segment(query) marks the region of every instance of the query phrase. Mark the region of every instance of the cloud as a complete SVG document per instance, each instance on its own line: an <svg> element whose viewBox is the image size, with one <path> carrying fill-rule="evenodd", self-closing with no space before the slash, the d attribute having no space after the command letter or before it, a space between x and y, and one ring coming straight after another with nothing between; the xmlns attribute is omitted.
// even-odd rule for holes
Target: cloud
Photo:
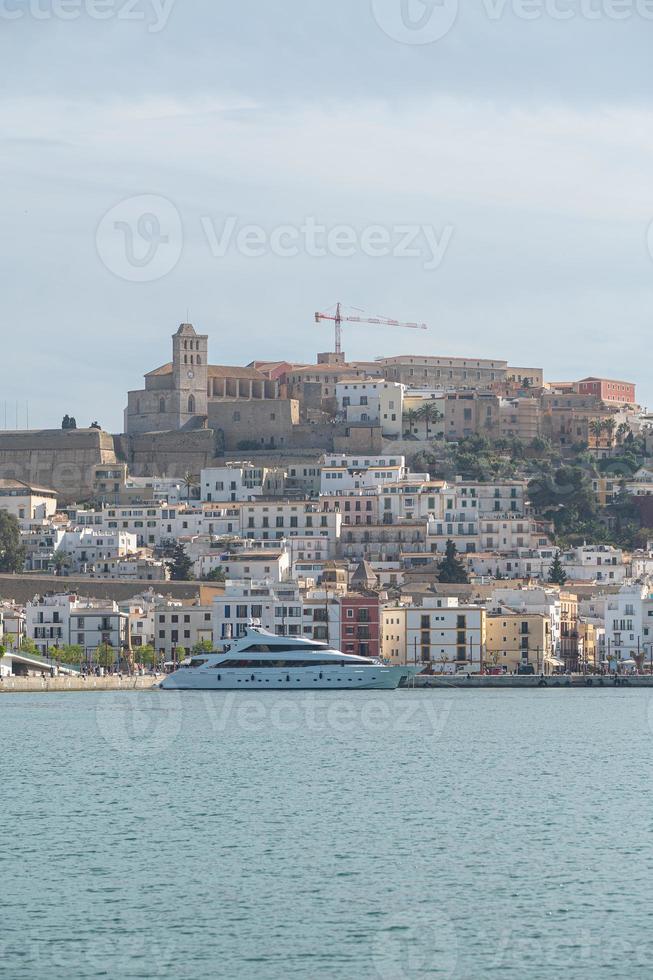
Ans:
<svg viewBox="0 0 653 980"><path fill-rule="evenodd" d="M37 424L55 423L65 410L82 417L70 393L87 404L101 388L105 423L119 429L125 390L138 384L141 374L168 356L169 336L190 305L193 317L213 335L212 359L245 362L254 355L311 358L327 337L307 328L312 310L340 298L400 318L431 321L434 330L424 337L351 329L347 347L353 355L404 350L499 356L545 366L550 376L617 372L648 381L630 352L645 343L653 273L645 238L653 213L649 178L653 163L653 113L647 109L606 104L591 107L424 95L401 105L380 98L279 105L241 93L131 98L13 97L0 103L0 128L10 142L3 178L12 187L4 233L0 232L1 277L8 320L22 324L11 383L21 390L30 382L24 358L38 345L43 359L60 352L62 335L94 368L81 372L76 358L56 362L61 395L43 397ZM219 222L231 214L269 229L313 216L329 225L345 221L357 227L411 221L455 228L454 239L440 270L430 275L414 262L386 259L247 259L232 253L218 263L202 235L201 217ZM145 287L115 280L98 261L94 234L103 215L123 198L158 193L173 201L184 221L186 250L168 278Z"/></svg>

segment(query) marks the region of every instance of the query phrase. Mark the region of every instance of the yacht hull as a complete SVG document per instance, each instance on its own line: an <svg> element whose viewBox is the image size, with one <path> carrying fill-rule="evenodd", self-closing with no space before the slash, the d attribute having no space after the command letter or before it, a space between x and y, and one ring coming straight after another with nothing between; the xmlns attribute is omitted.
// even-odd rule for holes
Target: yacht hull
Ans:
<svg viewBox="0 0 653 980"><path fill-rule="evenodd" d="M415 674L415 668L401 666L367 665L362 668L353 667L291 668L244 669L236 668L222 670L218 668L189 670L181 669L168 676L157 686L162 690L259 690L294 691L311 690L395 690L403 680L407 680Z"/></svg>

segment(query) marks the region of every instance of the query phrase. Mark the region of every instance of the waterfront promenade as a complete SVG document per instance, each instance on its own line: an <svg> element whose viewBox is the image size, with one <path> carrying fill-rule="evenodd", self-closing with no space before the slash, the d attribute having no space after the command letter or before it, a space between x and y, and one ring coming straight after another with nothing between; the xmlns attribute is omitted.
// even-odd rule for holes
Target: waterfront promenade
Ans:
<svg viewBox="0 0 653 980"><path fill-rule="evenodd" d="M0 679L0 694L19 693L35 693L50 692L54 693L87 691L94 692L128 690L149 690L166 675L148 675L140 676L130 676L108 675L103 677L95 676L20 677L12 676Z"/></svg>

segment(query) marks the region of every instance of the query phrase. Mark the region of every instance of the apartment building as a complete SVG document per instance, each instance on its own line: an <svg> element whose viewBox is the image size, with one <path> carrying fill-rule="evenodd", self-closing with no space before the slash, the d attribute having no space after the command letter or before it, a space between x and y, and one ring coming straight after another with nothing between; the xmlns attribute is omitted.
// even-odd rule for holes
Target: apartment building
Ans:
<svg viewBox="0 0 653 980"><path fill-rule="evenodd" d="M74 645L82 647L87 658L92 658L100 645L114 648L117 660L119 652L130 649L129 615L120 611L116 602L80 597L74 594L36 597L25 605L25 635L34 641L40 654L46 656L53 648L64 645Z"/></svg>
<svg viewBox="0 0 653 980"><path fill-rule="evenodd" d="M489 613L486 622L486 663L490 668L499 667L509 672L514 672L529 665L537 673L551 673L553 665L553 644L550 619L547 615L536 613L515 613L505 610Z"/></svg>
<svg viewBox="0 0 653 980"><path fill-rule="evenodd" d="M349 593L339 598L341 631L339 641L339 649L348 654L369 657L376 657L380 656L381 642L380 601L378 593L372 592L364 593Z"/></svg>
<svg viewBox="0 0 653 980"><path fill-rule="evenodd" d="M2 645L7 649L16 649L20 644L25 636L26 622L25 608L11 600L0 601L0 613L2 620Z"/></svg>
<svg viewBox="0 0 653 980"><path fill-rule="evenodd" d="M42 571L49 572L52 568L56 552L60 549L66 530L65 526L57 524L51 521L46 521L39 527L32 526L21 534L21 538L25 551L25 571Z"/></svg>
<svg viewBox="0 0 653 980"><path fill-rule="evenodd" d="M483 388L494 382L505 380L508 368L507 361L498 360L452 357L426 357L408 355L394 357L380 358L375 362L389 380L399 382L409 387L428 386L452 388Z"/></svg>
<svg viewBox="0 0 653 980"><path fill-rule="evenodd" d="M405 552L423 552L427 550L427 541L428 525L426 521L416 521L399 524L350 525L342 529L338 550L338 557L351 561L401 561Z"/></svg>
<svg viewBox="0 0 653 980"><path fill-rule="evenodd" d="M444 490L446 511L475 511L479 516L514 515L523 517L526 513L527 483L523 481L467 481L457 478L454 484L445 485Z"/></svg>
<svg viewBox="0 0 653 980"><path fill-rule="evenodd" d="M170 576L168 567L165 561L156 559L146 554L130 554L126 556L103 559L89 565L86 572L90 578L108 580L131 581L150 581L163 582L168 580Z"/></svg>
<svg viewBox="0 0 653 980"><path fill-rule="evenodd" d="M159 600L156 604L154 615L155 648L160 655L171 661L181 650L186 655L190 654L194 646L202 642L213 643L212 607L208 605L188 604L171 600Z"/></svg>
<svg viewBox="0 0 653 980"><path fill-rule="evenodd" d="M46 520L56 512L57 506L57 496L54 490L43 488L16 479L0 479L0 509L16 517L21 527L26 529L30 522L38 520Z"/></svg>
<svg viewBox="0 0 653 980"><path fill-rule="evenodd" d="M519 553L523 549L534 551L549 546L553 528L549 522L543 522L530 518L509 515L496 520L489 518L481 518L479 522L480 550L484 551L507 552Z"/></svg>
<svg viewBox="0 0 653 980"><path fill-rule="evenodd" d="M384 437L393 438L401 438L403 431L404 394L405 386L396 382L390 382L379 379L368 379L360 381L341 381L336 386L337 411L342 414L348 423L353 425L366 424L379 425Z"/></svg>
<svg viewBox="0 0 653 980"><path fill-rule="evenodd" d="M561 645L562 625L562 607L560 593L555 587L535 586L528 586L519 588L495 588L487 600L487 605L489 609L522 614L541 614L550 621L552 660L552 666L563 666L563 661L559 659Z"/></svg>
<svg viewBox="0 0 653 980"><path fill-rule="evenodd" d="M340 512L323 509L320 504L304 501L265 501L243 503L240 510L240 533L242 537L257 540L281 540L285 538L324 538L324 551L330 550L340 537L341 521Z"/></svg>
<svg viewBox="0 0 653 980"><path fill-rule="evenodd" d="M462 671L476 673L481 672L485 654L486 632L486 609L479 606L461 605L456 597L425 596L421 599L406 607L405 624L405 648L408 660L430 665L436 672L451 673Z"/></svg>
<svg viewBox="0 0 653 980"><path fill-rule="evenodd" d="M456 391L446 393L444 400L444 433L447 441L458 441L476 434L492 438L498 437L500 430L500 399L495 393L487 391Z"/></svg>
<svg viewBox="0 0 653 980"><path fill-rule="evenodd" d="M290 549L278 548L258 549L248 547L224 553L214 550L200 555L194 559L194 571L196 578L201 579L206 577L217 568L221 568L228 579L235 581L256 579L260 581L269 580L275 582L284 582L291 576L291 564Z"/></svg>
<svg viewBox="0 0 653 980"><path fill-rule="evenodd" d="M633 383L593 377L589 377L577 382L574 387L580 395L592 395L606 403L614 403L622 405L636 405L636 387Z"/></svg>
<svg viewBox="0 0 653 980"><path fill-rule="evenodd" d="M367 489L375 489L380 486L401 482L408 477L404 456L397 455L379 456L351 455L331 455L323 457L321 464L320 494L332 495ZM428 474L411 474L412 478L430 479Z"/></svg>
<svg viewBox="0 0 653 980"><path fill-rule="evenodd" d="M231 463L225 466L202 469L200 477L201 499L205 502L238 502L247 501L264 496L274 496L285 493L285 470L281 468L269 468L245 462L243 463Z"/></svg>
<svg viewBox="0 0 653 980"><path fill-rule="evenodd" d="M630 571L622 549L606 545L584 545L562 553L561 558L566 573L570 581L595 583L616 584L623 583Z"/></svg>
<svg viewBox="0 0 653 980"><path fill-rule="evenodd" d="M319 502L322 509L326 511L339 513L341 517L341 527L352 524L375 524L379 522L380 495L378 489L374 489L352 491L336 494L321 494Z"/></svg>
<svg viewBox="0 0 653 980"><path fill-rule="evenodd" d="M648 664L653 656L653 592L648 581L643 584L624 584L618 593L607 596L605 600L605 621L606 655L612 665L635 665L644 661Z"/></svg>
<svg viewBox="0 0 653 980"><path fill-rule="evenodd" d="M77 529L67 529L61 538L58 550L66 554L70 560L69 571L84 572L109 561L135 554L138 547L136 535L126 531L86 527Z"/></svg>
<svg viewBox="0 0 653 980"><path fill-rule="evenodd" d="M536 438L540 436L542 424L542 414L539 399L525 395L514 398L501 398L499 406L499 436L503 439L515 438L528 445Z"/></svg>

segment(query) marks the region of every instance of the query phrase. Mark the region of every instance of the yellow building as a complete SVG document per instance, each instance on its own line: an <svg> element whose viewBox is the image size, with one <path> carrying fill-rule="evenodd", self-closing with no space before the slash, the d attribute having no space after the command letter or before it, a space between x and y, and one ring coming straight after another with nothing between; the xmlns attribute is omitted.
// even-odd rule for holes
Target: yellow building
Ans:
<svg viewBox="0 0 653 980"><path fill-rule="evenodd" d="M561 637L560 656L566 668L574 671L578 669L579 662L578 600L577 594L560 590L561 610Z"/></svg>
<svg viewBox="0 0 653 980"><path fill-rule="evenodd" d="M537 673L550 671L550 662L552 655L552 637L549 617L541 614L502 613L488 615L486 627L486 648L485 665L489 668L498 667L505 668L509 671L516 671L521 664L529 663Z"/></svg>
<svg viewBox="0 0 653 980"><path fill-rule="evenodd" d="M381 610L381 641L380 645L382 657L398 664L403 664L407 662L406 632L406 616L407 610L405 606L389 606Z"/></svg>

